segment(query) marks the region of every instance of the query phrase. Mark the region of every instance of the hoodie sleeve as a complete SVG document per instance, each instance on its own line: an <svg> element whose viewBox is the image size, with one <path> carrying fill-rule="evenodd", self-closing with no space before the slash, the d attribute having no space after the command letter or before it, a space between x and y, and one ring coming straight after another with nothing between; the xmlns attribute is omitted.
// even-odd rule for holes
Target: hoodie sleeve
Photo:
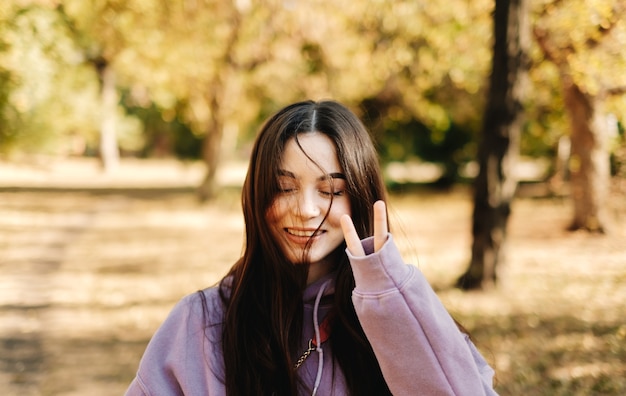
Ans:
<svg viewBox="0 0 626 396"><path fill-rule="evenodd" d="M223 394L223 384L218 373L223 372L218 356L221 356L221 351L217 351L218 346L208 338L202 310L202 305L197 292L183 298L172 310L166 319L151 339L141 360L137 374L124 395L126 396L191 395L201 395Z"/></svg>
<svg viewBox="0 0 626 396"><path fill-rule="evenodd" d="M347 252L354 274L356 285L352 298L360 322L372 346L387 384L394 395L413 395L417 394L440 395L497 395L492 387L493 372L467 336L461 332L421 272L415 267L404 263L390 234L388 240L378 252L373 253L373 237L368 238L362 241L366 256L356 257Z"/></svg>

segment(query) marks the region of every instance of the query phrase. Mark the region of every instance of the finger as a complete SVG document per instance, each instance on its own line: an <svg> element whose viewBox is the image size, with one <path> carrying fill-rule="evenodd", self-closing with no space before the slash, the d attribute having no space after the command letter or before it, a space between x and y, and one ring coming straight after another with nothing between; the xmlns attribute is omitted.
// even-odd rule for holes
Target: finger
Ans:
<svg viewBox="0 0 626 396"><path fill-rule="evenodd" d="M386 206L384 201L380 200L375 202L373 207L374 215L374 248L375 252L379 251L387 240L388 231L387 222Z"/></svg>
<svg viewBox="0 0 626 396"><path fill-rule="evenodd" d="M346 214L340 218L341 224L348 250L353 256L366 256L364 251L359 237L355 229L354 225L350 216Z"/></svg>

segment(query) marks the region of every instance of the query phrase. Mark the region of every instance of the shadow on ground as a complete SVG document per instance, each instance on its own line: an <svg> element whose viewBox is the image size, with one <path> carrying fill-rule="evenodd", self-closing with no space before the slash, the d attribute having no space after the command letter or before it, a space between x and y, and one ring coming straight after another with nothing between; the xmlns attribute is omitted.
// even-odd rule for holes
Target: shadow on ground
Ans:
<svg viewBox="0 0 626 396"><path fill-rule="evenodd" d="M228 190L211 204L198 204L192 189L106 190L15 189L0 191L0 387L3 395L121 395L132 378L147 341L175 303L184 295L216 283L240 254L243 230L237 191ZM563 231L571 213L565 199L520 199L513 208L507 265L501 269L501 282L497 290L481 293L464 293L448 287L464 269L468 259L471 204L468 191L454 189L447 192L420 192L390 198L390 208L399 246L406 260L418 266L436 287L445 305L471 332L482 352L497 370L500 395L620 395L626 393L626 277L626 231L603 237ZM613 217L622 222L626 215L620 208Z"/></svg>

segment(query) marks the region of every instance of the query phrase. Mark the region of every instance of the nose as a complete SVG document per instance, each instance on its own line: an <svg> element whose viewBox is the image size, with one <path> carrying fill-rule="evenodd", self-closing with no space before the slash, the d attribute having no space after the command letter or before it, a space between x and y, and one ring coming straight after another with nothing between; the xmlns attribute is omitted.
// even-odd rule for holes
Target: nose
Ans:
<svg viewBox="0 0 626 396"><path fill-rule="evenodd" d="M315 192L311 191L301 191L299 198L298 203L296 208L294 208L299 216L303 218L313 218L319 216L321 212L320 204L316 198Z"/></svg>

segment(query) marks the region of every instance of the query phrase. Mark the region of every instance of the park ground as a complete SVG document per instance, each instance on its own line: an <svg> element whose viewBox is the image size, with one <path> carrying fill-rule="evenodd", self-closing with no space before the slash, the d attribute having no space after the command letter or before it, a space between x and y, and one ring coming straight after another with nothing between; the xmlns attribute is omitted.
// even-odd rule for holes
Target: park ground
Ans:
<svg viewBox="0 0 626 396"><path fill-rule="evenodd" d="M199 205L192 190L202 173L197 165L166 162L125 162L113 174L99 175L96 164L87 160L49 164L8 165L0 163L0 395L120 395L132 379L147 342L174 304L184 295L216 283L241 252L243 232L237 185L241 183L242 166L228 166L220 176L225 188L215 201ZM467 188L460 187L444 192L418 188L402 195L394 194L389 201L394 233L406 260L420 267L452 314L469 329L480 350L497 372L497 391L502 395L625 395L626 387L626 189L614 187L609 206L613 226L608 236L566 231L572 205L566 196L549 197L528 189L514 202L506 249L506 264L499 270L500 281L494 290L467 293L450 287L468 264L471 241L471 197Z"/></svg>

